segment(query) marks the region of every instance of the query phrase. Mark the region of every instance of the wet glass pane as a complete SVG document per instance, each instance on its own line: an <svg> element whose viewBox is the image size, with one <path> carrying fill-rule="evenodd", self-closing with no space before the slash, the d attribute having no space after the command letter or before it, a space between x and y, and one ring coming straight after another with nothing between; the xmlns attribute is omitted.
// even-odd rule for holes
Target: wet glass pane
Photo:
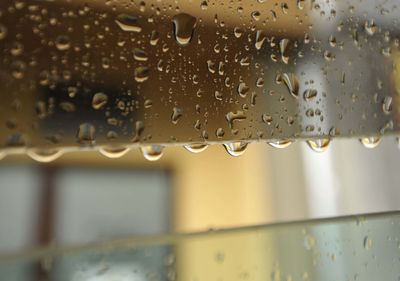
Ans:
<svg viewBox="0 0 400 281"><path fill-rule="evenodd" d="M32 278L40 276L46 280L220 280L377 280L397 280L400 275L400 242L399 238L400 228L400 214L396 212L375 215L357 216L305 222L287 223L190 234L154 237L145 237L107 242L102 244L71 248L51 248L34 251L15 256L3 257L0 261L0 275L7 280L37 280Z"/></svg>
<svg viewBox="0 0 400 281"><path fill-rule="evenodd" d="M17 1L5 0L0 2L0 89L2 101L0 105L0 145L5 152L24 152L26 148L34 148L30 152L36 159L45 160L57 156L58 150L82 147L105 146L106 153L118 154L127 147L142 145L198 144L193 149L199 149L198 143L237 142L227 148L235 154L240 153L247 141L265 140L281 147L293 139L315 139L309 144L316 150L323 150L329 143L329 138L346 136L363 137L365 146L376 146L380 135L398 130L399 58L399 9L397 1L318 1L312 0L284 1L138 1L118 0L79 1L75 0L53 1ZM145 155L154 160L160 154L161 146L143 147Z"/></svg>

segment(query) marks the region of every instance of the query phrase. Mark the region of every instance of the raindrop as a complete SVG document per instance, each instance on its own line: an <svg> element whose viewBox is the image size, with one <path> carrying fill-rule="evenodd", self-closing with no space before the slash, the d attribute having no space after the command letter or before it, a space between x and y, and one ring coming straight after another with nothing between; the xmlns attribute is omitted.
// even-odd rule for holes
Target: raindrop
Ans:
<svg viewBox="0 0 400 281"><path fill-rule="evenodd" d="M114 158L119 158L125 155L130 149L129 147L103 147L99 149L99 152L103 155L109 158L116 159Z"/></svg>
<svg viewBox="0 0 400 281"><path fill-rule="evenodd" d="M71 45L69 37L65 35L61 35L57 37L55 43L56 48L60 51L65 51L69 49Z"/></svg>
<svg viewBox="0 0 400 281"><path fill-rule="evenodd" d="M141 27L138 23L138 19L134 16L129 15L125 14L121 14L117 16L116 21L115 21L118 25L123 31L132 32L141 32L142 28Z"/></svg>
<svg viewBox="0 0 400 281"><path fill-rule="evenodd" d="M263 114L262 117L263 122L269 125L273 122L273 119L271 115Z"/></svg>
<svg viewBox="0 0 400 281"><path fill-rule="evenodd" d="M372 136L370 137L365 137L360 139L360 142L365 146L363 147L370 148L375 148L381 141L381 137L379 136Z"/></svg>
<svg viewBox="0 0 400 281"><path fill-rule="evenodd" d="M297 77L294 73L284 73L282 76L283 80L289 91L291 95L297 98L298 97L299 87L299 81Z"/></svg>
<svg viewBox="0 0 400 281"><path fill-rule="evenodd" d="M283 140L279 140L268 142L267 143L271 146L275 148L285 148L292 144L293 142L292 140L286 139L281 139Z"/></svg>
<svg viewBox="0 0 400 281"><path fill-rule="evenodd" d="M38 162L45 163L51 162L62 156L64 152L62 150L54 149L31 149L27 151L27 155L34 160Z"/></svg>
<svg viewBox="0 0 400 281"><path fill-rule="evenodd" d="M77 137L78 143L84 144L87 145L93 145L95 142L95 128L92 124L88 123L84 123L80 125L77 133Z"/></svg>
<svg viewBox="0 0 400 281"><path fill-rule="evenodd" d="M234 121L238 121L245 120L246 118L246 116L243 111L237 110L239 111L234 112L230 112L225 115L225 117L228 123L230 128L233 128L234 122Z"/></svg>
<svg viewBox="0 0 400 281"><path fill-rule="evenodd" d="M303 96L304 100L306 101L310 101L314 99L317 95L317 90L313 89L308 89L304 91Z"/></svg>
<svg viewBox="0 0 400 281"><path fill-rule="evenodd" d="M157 45L158 42L160 37L159 33L157 31L153 30L151 34L150 40L150 44L153 46Z"/></svg>
<svg viewBox="0 0 400 281"><path fill-rule="evenodd" d="M94 95L92 99L92 107L97 110L98 110L102 108L107 104L108 100L108 96L105 94L101 92L99 92Z"/></svg>
<svg viewBox="0 0 400 281"><path fill-rule="evenodd" d="M192 38L193 34L196 24L196 18L188 14L184 13L181 13L173 17L174 31L175 38L178 43L182 46L185 46L189 44Z"/></svg>
<svg viewBox="0 0 400 281"><path fill-rule="evenodd" d="M208 145L206 144L197 143L193 144L185 145L184 148L193 153L199 153L205 151L208 147Z"/></svg>
<svg viewBox="0 0 400 281"><path fill-rule="evenodd" d="M208 7L207 1L202 1L201 4L201 8L202 10L206 10Z"/></svg>
<svg viewBox="0 0 400 281"><path fill-rule="evenodd" d="M256 39L255 46L257 50L260 50L261 49L264 42L266 38L266 36L264 32L260 30L258 30L256 34Z"/></svg>
<svg viewBox="0 0 400 281"><path fill-rule="evenodd" d="M145 66L140 66L135 69L134 74L135 80L140 83L144 82L145 81L149 78L149 74L150 70L149 67Z"/></svg>
<svg viewBox="0 0 400 281"><path fill-rule="evenodd" d="M227 143L229 144L224 144L224 146L227 152L232 156L237 157L242 155L245 151L248 145L248 143L243 141L237 141L239 142Z"/></svg>
<svg viewBox="0 0 400 281"><path fill-rule="evenodd" d="M312 150L316 152L325 152L327 149L330 143L330 139L328 138L321 138L323 139L319 139L307 140L307 143Z"/></svg>
<svg viewBox="0 0 400 281"><path fill-rule="evenodd" d="M386 96L383 101L382 105L382 109L385 114L388 115L391 113L392 109L392 97L390 96Z"/></svg>
<svg viewBox="0 0 400 281"><path fill-rule="evenodd" d="M147 146L142 146L141 149L143 155L147 160L152 161L156 161L158 160L162 157L163 153L163 146L157 145L151 145Z"/></svg>
<svg viewBox="0 0 400 281"><path fill-rule="evenodd" d="M254 11L251 13L251 17L256 21L258 21L260 19L261 13L258 11Z"/></svg>
<svg viewBox="0 0 400 281"><path fill-rule="evenodd" d="M280 48L281 55L282 61L286 64L288 64L289 60L288 52L287 48L289 43L289 40L285 38L286 39L282 39L279 44Z"/></svg>
<svg viewBox="0 0 400 281"><path fill-rule="evenodd" d="M378 28L374 20L372 18L371 20L367 20L364 25L365 31L366 29L367 34L371 36L375 34L378 29Z"/></svg>
<svg viewBox="0 0 400 281"><path fill-rule="evenodd" d="M367 250L371 249L372 245L373 244L372 239L367 236L365 236L363 240L363 245L366 250Z"/></svg>
<svg viewBox="0 0 400 281"><path fill-rule="evenodd" d="M173 112L171 116L171 120L173 124L177 124L179 120L182 116L182 114L183 110L179 108L175 107L173 108Z"/></svg>
<svg viewBox="0 0 400 281"><path fill-rule="evenodd" d="M246 84L247 83L242 82L240 83L239 84L237 90L239 95L243 98L246 97L247 94L250 89Z"/></svg>
<svg viewBox="0 0 400 281"><path fill-rule="evenodd" d="M4 25L0 24L0 40L4 39L7 35L7 31L8 32L6 27Z"/></svg>
<svg viewBox="0 0 400 281"><path fill-rule="evenodd" d="M146 52L141 49L137 48L135 48L134 51L134 59L138 61L146 61L148 60L148 56Z"/></svg>
<svg viewBox="0 0 400 281"><path fill-rule="evenodd" d="M216 135L218 138L222 138L223 137L225 133L223 129L222 128L218 128L216 131Z"/></svg>

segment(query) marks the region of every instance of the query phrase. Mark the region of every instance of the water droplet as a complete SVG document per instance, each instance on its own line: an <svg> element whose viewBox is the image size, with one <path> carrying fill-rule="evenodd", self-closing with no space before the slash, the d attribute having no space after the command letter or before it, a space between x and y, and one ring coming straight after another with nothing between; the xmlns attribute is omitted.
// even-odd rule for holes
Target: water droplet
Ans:
<svg viewBox="0 0 400 281"><path fill-rule="evenodd" d="M378 28L374 20L372 18L371 20L367 20L364 25L365 31L366 29L367 34L371 36L375 34L378 29Z"/></svg>
<svg viewBox="0 0 400 281"><path fill-rule="evenodd" d="M149 74L150 70L149 67L145 66L140 66L135 69L134 74L135 80L140 83L144 82L145 81L149 78Z"/></svg>
<svg viewBox="0 0 400 281"><path fill-rule="evenodd" d="M175 38L178 43L182 46L185 46L189 44L192 38L196 24L196 18L188 14L184 13L181 13L173 17L174 31Z"/></svg>
<svg viewBox="0 0 400 281"><path fill-rule="evenodd" d="M240 38L241 37L243 33L242 29L238 28L240 27L235 27L234 30L234 34L236 38Z"/></svg>
<svg viewBox="0 0 400 281"><path fill-rule="evenodd" d="M365 137L360 139L360 142L365 146L363 147L370 148L375 148L381 141L381 137L379 136L371 136L369 137Z"/></svg>
<svg viewBox="0 0 400 281"><path fill-rule="evenodd" d="M134 59L138 61L142 61L140 62L146 61L148 60L148 56L146 52L144 50L137 48L135 48L134 51Z"/></svg>
<svg viewBox="0 0 400 281"><path fill-rule="evenodd" d="M256 81L256 87L260 88L264 86L264 82L265 83L263 78L261 77L259 77Z"/></svg>
<svg viewBox="0 0 400 281"><path fill-rule="evenodd" d="M367 236L365 236L363 240L363 245L366 250L367 250L371 249L372 245L373 244L372 239Z"/></svg>
<svg viewBox="0 0 400 281"><path fill-rule="evenodd" d="M248 145L248 143L247 142L239 141L238 142L228 143L229 144L224 144L224 146L227 152L232 156L237 157L242 155L245 151Z"/></svg>
<svg viewBox="0 0 400 281"><path fill-rule="evenodd" d="M95 128L92 124L88 123L84 123L80 125L77 133L77 137L78 143L88 145L93 145L95 142Z"/></svg>
<svg viewBox="0 0 400 281"><path fill-rule="evenodd" d="M171 120L173 124L177 124L179 120L182 116L182 114L183 110L179 108L175 107L173 108L173 112L171 116Z"/></svg>
<svg viewBox="0 0 400 281"><path fill-rule="evenodd" d="M258 21L260 19L261 13L258 11L254 11L251 13L251 17L256 21Z"/></svg>
<svg viewBox="0 0 400 281"><path fill-rule="evenodd" d="M102 108L107 104L108 100L108 96L106 94L99 92L94 95L92 99L92 107L97 110L101 109Z"/></svg>
<svg viewBox="0 0 400 281"><path fill-rule="evenodd" d="M6 26L5 26L2 24L0 24L0 40L4 39L7 35L7 31L8 33Z"/></svg>
<svg viewBox="0 0 400 281"><path fill-rule="evenodd" d="M193 153L199 153L205 151L208 147L208 145L206 144L202 144L200 143L198 144L194 143L196 144L185 145L184 148Z"/></svg>
<svg viewBox="0 0 400 281"><path fill-rule="evenodd" d="M328 138L321 138L323 139L319 139L307 140L307 143L312 150L316 152L325 152L327 149L330 143L330 139Z"/></svg>
<svg viewBox="0 0 400 281"><path fill-rule="evenodd" d="M103 147L99 149L99 152L106 157L114 159L115 158L119 158L125 155L130 149L129 147Z"/></svg>
<svg viewBox="0 0 400 281"><path fill-rule="evenodd" d="M69 49L71 45L69 37L65 35L61 35L57 37L55 43L56 48L60 51L65 51Z"/></svg>
<svg viewBox="0 0 400 281"><path fill-rule="evenodd" d="M240 121L246 119L246 116L243 111L237 110L239 111L234 112L230 112L225 115L225 117L228 123L230 128L233 128L234 122L235 121Z"/></svg>
<svg viewBox="0 0 400 281"><path fill-rule="evenodd" d="M317 90L313 89L308 89L304 91L303 96L304 100L307 101L313 100L317 95L318 94Z"/></svg>
<svg viewBox="0 0 400 281"><path fill-rule="evenodd" d="M290 63L289 62L288 49L289 40L285 38L286 39L281 39L280 43L279 43L281 55L282 61L286 64Z"/></svg>
<svg viewBox="0 0 400 281"><path fill-rule="evenodd" d="M386 96L383 101L382 105L382 109L385 114L388 115L391 113L392 109L392 97L390 96Z"/></svg>
<svg viewBox="0 0 400 281"><path fill-rule="evenodd" d="M315 246L316 242L315 238L311 235L306 235L304 238L303 244L307 251L308 250L312 250Z"/></svg>
<svg viewBox="0 0 400 281"><path fill-rule="evenodd" d="M222 138L223 137L225 133L223 129L222 128L218 128L216 131L216 135L218 138Z"/></svg>
<svg viewBox="0 0 400 281"><path fill-rule="evenodd" d="M264 32L260 30L258 30L256 34L256 39L255 46L257 50L260 50L261 49L264 42L266 38L266 36Z"/></svg>
<svg viewBox="0 0 400 281"><path fill-rule="evenodd" d="M243 98L246 97L247 94L250 89L246 84L247 83L242 82L240 83L239 84L237 90L239 95Z"/></svg>
<svg viewBox="0 0 400 281"><path fill-rule="evenodd" d="M134 16L129 15L125 14L121 14L117 16L116 21L115 21L118 25L123 31L132 32L141 32L142 28L141 27L138 23L138 19Z"/></svg>
<svg viewBox="0 0 400 281"><path fill-rule="evenodd" d="M297 98L298 97L299 87L299 81L297 77L294 73L284 73L282 76L283 80L289 91L291 95Z"/></svg>
<svg viewBox="0 0 400 281"><path fill-rule="evenodd" d="M157 31L153 30L151 34L150 40L150 44L153 46L157 45L158 41L159 41L160 37L159 33Z"/></svg>
<svg viewBox="0 0 400 281"><path fill-rule="evenodd" d="M201 4L201 8L202 10L206 10L208 7L207 1L202 1Z"/></svg>
<svg viewBox="0 0 400 281"><path fill-rule="evenodd" d="M275 148L285 148L292 144L293 142L292 140L286 139L281 139L283 140L279 140L268 142L267 143L271 146Z"/></svg>
<svg viewBox="0 0 400 281"><path fill-rule="evenodd" d="M63 150L51 149L31 149L27 151L27 155L34 160L38 162L45 163L51 162L62 156L64 152Z"/></svg>
<svg viewBox="0 0 400 281"><path fill-rule="evenodd" d="M263 114L262 117L263 122L269 125L273 122L273 120L272 116L267 114Z"/></svg>
<svg viewBox="0 0 400 281"><path fill-rule="evenodd" d="M157 145L152 145L148 146L142 146L141 149L143 155L147 160L152 161L156 161L160 159L162 157L163 153L163 146Z"/></svg>

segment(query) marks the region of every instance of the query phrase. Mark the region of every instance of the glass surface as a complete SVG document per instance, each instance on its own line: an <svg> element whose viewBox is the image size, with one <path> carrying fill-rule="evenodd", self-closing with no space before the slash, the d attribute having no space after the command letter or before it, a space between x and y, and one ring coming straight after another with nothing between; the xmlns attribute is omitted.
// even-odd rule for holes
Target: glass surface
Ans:
<svg viewBox="0 0 400 281"><path fill-rule="evenodd" d="M310 0L286 1L144 1L118 0L80 1L76 0L40 1L5 0L0 3L0 88L2 101L0 105L0 142L4 153L29 151L35 159L47 160L58 155L59 149L101 146L114 155L131 146L237 142L226 149L238 155L246 145L237 141L266 140L283 148L289 139L321 139L310 144L316 150L323 150L329 143L329 138L341 136L374 137L363 141L366 146L375 146L379 135L398 130L399 56L399 9L397 0L359 1L320 1ZM160 153L161 147L144 147L146 157L155 160Z"/></svg>
<svg viewBox="0 0 400 281"><path fill-rule="evenodd" d="M36 280L40 276L46 280L200 280L373 280L398 280L400 273L400 212L377 214L268 225L227 230L213 230L208 232L154 237L141 237L73 248L47 248L0 258L0 274L4 280Z"/></svg>

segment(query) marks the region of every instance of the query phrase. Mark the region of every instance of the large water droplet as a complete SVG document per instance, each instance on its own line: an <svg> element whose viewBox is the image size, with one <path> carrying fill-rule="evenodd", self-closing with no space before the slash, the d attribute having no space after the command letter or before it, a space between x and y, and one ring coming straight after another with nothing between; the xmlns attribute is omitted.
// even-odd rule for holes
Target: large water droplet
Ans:
<svg viewBox="0 0 400 281"><path fill-rule="evenodd" d="M232 156L237 157L242 155L245 151L248 145L248 143L247 142L239 141L238 142L228 143L229 144L224 144L224 146L227 152Z"/></svg>
<svg viewBox="0 0 400 281"><path fill-rule="evenodd" d="M282 76L283 80L289 91L291 95L297 98L298 97L299 87L299 81L297 77L294 73L284 73Z"/></svg>
<svg viewBox="0 0 400 281"><path fill-rule="evenodd" d="M381 141L381 137L379 136L371 136L369 137L365 137L360 139L360 142L365 146L363 147L370 148L375 148Z"/></svg>
<svg viewBox="0 0 400 281"><path fill-rule="evenodd" d="M330 143L330 139L328 138L321 138L323 139L319 139L307 140L307 143L312 150L316 152L322 152L326 151Z"/></svg>
<svg viewBox="0 0 400 281"><path fill-rule="evenodd" d="M292 144L293 142L292 140L286 139L281 139L283 140L279 140L267 142L269 145L275 148L285 148Z"/></svg>
<svg viewBox="0 0 400 281"><path fill-rule="evenodd" d="M142 146L141 149L143 155L147 160L152 161L156 161L160 159L162 157L163 153L163 146L157 145L152 145L148 146Z"/></svg>
<svg viewBox="0 0 400 281"><path fill-rule="evenodd" d="M195 25L196 27L196 18L188 14L184 13L181 13L173 17L174 31L175 38L178 43L182 46L185 46L189 44L193 36Z"/></svg>
<svg viewBox="0 0 400 281"><path fill-rule="evenodd" d="M264 42L266 38L266 36L264 32L260 30L258 30L256 34L256 39L255 46L257 50L260 50L261 49Z"/></svg>
<svg viewBox="0 0 400 281"><path fill-rule="evenodd" d="M103 155L109 158L116 159L114 158L119 158L125 155L130 149L129 147L103 147L99 149L99 152Z"/></svg>
<svg viewBox="0 0 400 281"><path fill-rule="evenodd" d="M117 16L116 21L116 22L120 28L124 31L133 32L141 32L142 28L141 27L138 23L138 19L134 16L129 15L125 14L121 14Z"/></svg>
<svg viewBox="0 0 400 281"><path fill-rule="evenodd" d="M185 145L184 148L193 153L199 153L205 151L208 147L208 145L206 144L202 144L200 143L198 144L194 143L196 144Z"/></svg>
<svg viewBox="0 0 400 281"><path fill-rule="evenodd" d="M46 163L51 162L62 156L64 152L62 150L52 149L31 149L27 151L27 155L34 160L39 162Z"/></svg>

